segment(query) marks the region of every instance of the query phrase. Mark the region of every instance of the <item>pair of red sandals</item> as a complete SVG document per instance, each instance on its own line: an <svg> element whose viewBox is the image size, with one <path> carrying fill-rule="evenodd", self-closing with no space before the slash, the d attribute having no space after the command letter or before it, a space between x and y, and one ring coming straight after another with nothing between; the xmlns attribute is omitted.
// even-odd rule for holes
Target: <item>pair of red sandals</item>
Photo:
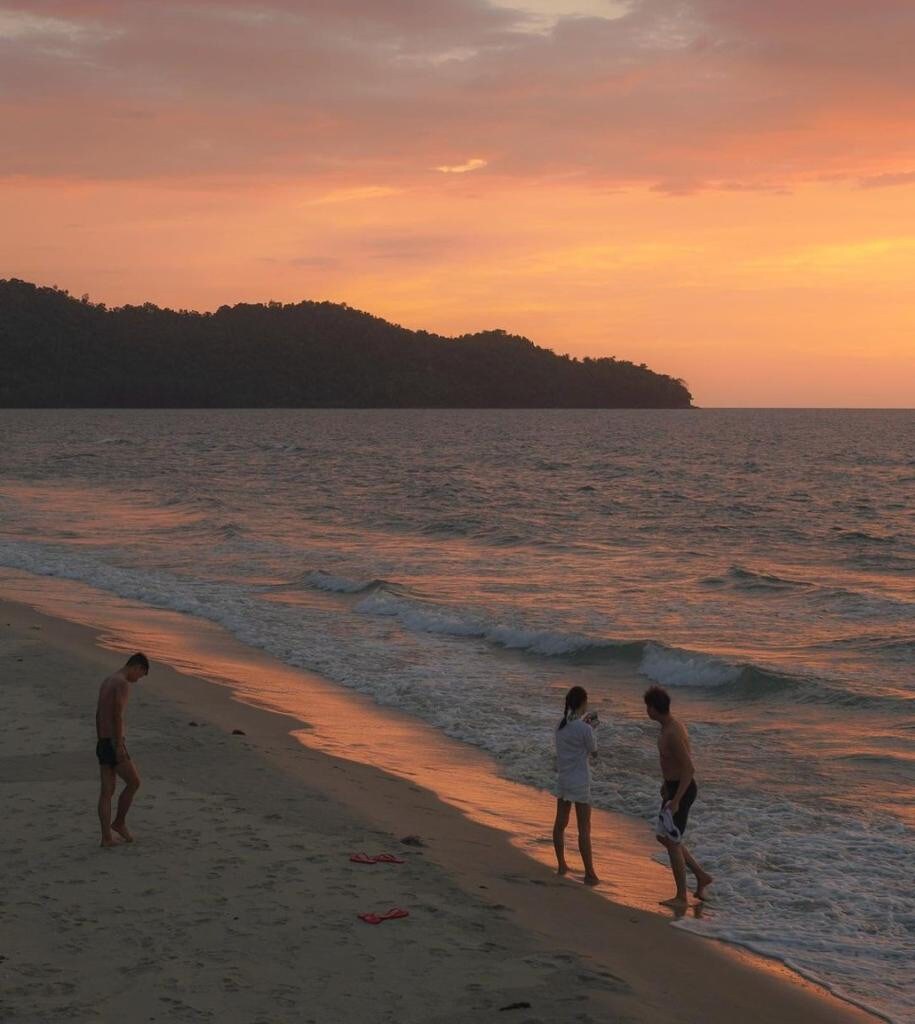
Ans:
<svg viewBox="0 0 915 1024"><path fill-rule="evenodd" d="M409 911L399 907L395 907L382 914L378 914L370 912L357 915L359 919L370 924L377 925L385 921L409 917ZM385 853L371 856L363 852L351 855L350 861L354 863L367 864L387 863L392 864L404 864L405 861L391 854Z"/></svg>

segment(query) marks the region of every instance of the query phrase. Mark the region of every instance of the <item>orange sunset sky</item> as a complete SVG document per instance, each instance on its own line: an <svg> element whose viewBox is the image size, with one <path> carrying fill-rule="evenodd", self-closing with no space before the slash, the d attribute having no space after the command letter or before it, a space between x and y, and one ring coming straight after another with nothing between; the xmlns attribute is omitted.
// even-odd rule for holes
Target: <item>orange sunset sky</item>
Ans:
<svg viewBox="0 0 915 1024"><path fill-rule="evenodd" d="M145 301L200 310L238 301L340 300L411 327L453 334L500 327L571 355L616 355L686 379L700 405L905 406L915 405L915 7L909 0L375 0L140 1L135 0L0 0L0 274L55 285L112 305Z"/></svg>

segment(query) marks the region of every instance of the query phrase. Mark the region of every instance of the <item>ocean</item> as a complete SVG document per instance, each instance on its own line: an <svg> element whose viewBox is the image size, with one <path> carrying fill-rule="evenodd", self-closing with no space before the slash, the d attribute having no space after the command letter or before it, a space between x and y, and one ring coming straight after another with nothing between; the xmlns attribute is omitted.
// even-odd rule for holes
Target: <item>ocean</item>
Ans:
<svg viewBox="0 0 915 1024"><path fill-rule="evenodd" d="M690 821L690 846L716 878L712 915L678 924L765 953L896 1022L915 1019L915 894L915 413L907 411L770 410L590 411L249 410L245 411L0 411L0 566L89 584L103 591L220 624L243 642L398 708L495 757L507 778L547 791L552 785L552 732L566 688L580 682L600 713L603 755L594 773L595 803L649 822L657 809L656 727L645 718L641 692L653 681L667 686L692 736L700 793ZM550 797L544 796L544 829L551 825Z"/></svg>

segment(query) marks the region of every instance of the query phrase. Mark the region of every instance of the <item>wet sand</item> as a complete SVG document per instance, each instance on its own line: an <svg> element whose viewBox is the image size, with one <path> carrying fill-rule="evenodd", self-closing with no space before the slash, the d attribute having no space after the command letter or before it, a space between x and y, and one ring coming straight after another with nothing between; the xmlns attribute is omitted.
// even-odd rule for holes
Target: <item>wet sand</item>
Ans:
<svg viewBox="0 0 915 1024"><path fill-rule="evenodd" d="M21 1024L61 1021L404 1022L728 1021L843 1022L874 1020L777 967L669 926L669 918L647 908L670 879L650 859L644 838L610 815L603 819L603 894L555 877L548 866L549 844L528 838L541 797L516 786L516 826L468 814L491 775L484 760L456 744L418 734L411 760L391 763L415 724L257 654L244 663L259 676L247 693L236 677L241 661L214 627L194 654L196 664L210 658L208 675L230 681L223 687L163 665L152 649L153 673L134 692L128 714L128 741L144 781L129 821L138 841L109 851L98 848L93 712L98 682L118 665L125 635L105 635L14 603L0 603L0 714L3 736L0 776L6 825L0 841L5 870L0 881L0 1019ZM291 672L315 721L253 705L281 706ZM408 908L410 917L371 927L355 915L396 906ZM356 866L348 856L358 851L395 853L404 865ZM399 843L408 833L422 837L421 848ZM172 662L187 667L191 658L173 649ZM156 647L152 624L143 641ZM548 801L541 833L550 830Z"/></svg>

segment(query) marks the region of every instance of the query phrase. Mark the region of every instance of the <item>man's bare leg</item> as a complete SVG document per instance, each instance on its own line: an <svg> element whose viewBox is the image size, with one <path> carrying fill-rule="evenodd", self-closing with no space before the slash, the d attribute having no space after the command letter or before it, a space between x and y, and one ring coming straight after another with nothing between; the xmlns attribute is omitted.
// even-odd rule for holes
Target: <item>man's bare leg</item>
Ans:
<svg viewBox="0 0 915 1024"><path fill-rule="evenodd" d="M115 769L108 765L100 765L100 793L98 803L98 813L101 829L101 847L113 847L118 843L112 835L111 824L111 814L112 800L116 785L116 778Z"/></svg>
<svg viewBox="0 0 915 1024"><path fill-rule="evenodd" d="M697 885L694 894L696 899L701 900L705 899L705 890L713 882L713 877L704 870L693 857L689 851L685 846L681 845L682 854L686 865L696 878Z"/></svg>
<svg viewBox="0 0 915 1024"><path fill-rule="evenodd" d="M125 784L118 801L116 817L109 828L118 833L127 843L135 841L126 824L126 816L132 803L134 796L140 785L140 779L131 759L119 763L115 770Z"/></svg>
<svg viewBox="0 0 915 1024"><path fill-rule="evenodd" d="M688 904L687 898L686 875L686 867L682 849L678 844L665 840L661 841L667 849L677 891L674 897L660 901L661 904L677 909L685 909Z"/></svg>
<svg viewBox="0 0 915 1024"><path fill-rule="evenodd" d="M586 884L595 885L600 881L594 869L592 853L591 832L591 808L589 804L581 803L575 803L578 832L578 843L580 852L585 870L585 876L584 880Z"/></svg>
<svg viewBox="0 0 915 1024"><path fill-rule="evenodd" d="M557 798L557 805L556 816L553 831L553 839L558 865L557 874L564 875L569 871L564 855L564 832L568 824L571 810L571 803Z"/></svg>

